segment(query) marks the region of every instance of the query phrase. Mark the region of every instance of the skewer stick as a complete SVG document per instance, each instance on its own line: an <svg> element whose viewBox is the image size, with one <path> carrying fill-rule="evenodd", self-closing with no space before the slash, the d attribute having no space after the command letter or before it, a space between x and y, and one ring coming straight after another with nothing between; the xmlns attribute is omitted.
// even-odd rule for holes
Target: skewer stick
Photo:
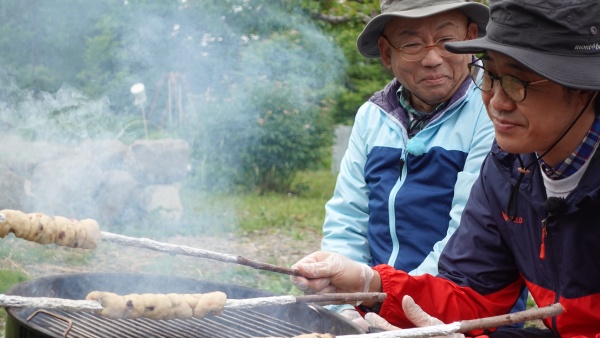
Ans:
<svg viewBox="0 0 600 338"><path fill-rule="evenodd" d="M85 240L88 248L95 248L97 244L96 241L100 239L113 242L122 245L138 247L168 253L175 255L185 255L205 258L223 262L234 263L262 270L280 273L298 277L301 274L296 270L252 260L239 256L214 252L185 246L163 243L146 238L137 238L99 231L97 223L92 220L88 220L94 223L96 227L91 234L87 233ZM17 237L28 240L37 241L27 237L31 230L24 227L32 227L29 223L28 215L18 210L2 210L13 213L6 215L0 211L0 238L11 232ZM79 227L83 225L78 221L74 220L70 220ZM60 242L54 241L54 244L68 246ZM61 238L66 234L60 233L55 236ZM40 223L38 231L42 231L43 227Z"/></svg>
<svg viewBox="0 0 600 338"><path fill-rule="evenodd" d="M239 256L214 252L186 246L164 243L145 238L137 238L120 235L102 231L102 240L113 242L121 245L138 247L178 255L184 255L205 258L223 262L240 264L257 269L285 274L295 276L301 275L297 270L278 266L252 260Z"/></svg>
<svg viewBox="0 0 600 338"><path fill-rule="evenodd" d="M300 296L284 296L264 297L244 299L232 299L226 301L225 308L237 309L241 309L265 305L278 305L304 303L331 304L352 304L358 301L375 300L382 302L387 297L386 293L334 293L332 294L320 294Z"/></svg>
<svg viewBox="0 0 600 338"><path fill-rule="evenodd" d="M497 316L483 318L470 320L465 320L452 323L416 328L393 331L388 331L370 334L352 335L348 335L336 336L339 338L419 338L440 336L444 336L456 333L465 333L477 329L487 329L530 320L542 319L559 315L563 312L563 306L557 303L541 308L533 308L523 311Z"/></svg>
<svg viewBox="0 0 600 338"><path fill-rule="evenodd" d="M224 309L245 309L259 306L272 305L279 305L309 303L336 304L353 303L357 301L372 300L383 301L386 297L386 293L337 293L335 294L321 294L302 296L281 296L263 297L243 299L228 299L225 304ZM59 298L39 297L28 297L0 294L0 307L31 308L72 311L95 312L103 309L103 307L97 300L76 300Z"/></svg>

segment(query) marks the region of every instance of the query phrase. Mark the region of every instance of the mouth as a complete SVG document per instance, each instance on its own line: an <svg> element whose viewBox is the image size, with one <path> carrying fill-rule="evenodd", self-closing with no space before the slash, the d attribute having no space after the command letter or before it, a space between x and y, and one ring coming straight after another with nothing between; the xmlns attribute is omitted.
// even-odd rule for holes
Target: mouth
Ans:
<svg viewBox="0 0 600 338"><path fill-rule="evenodd" d="M423 78L423 80L422 81L426 83L435 85L446 81L446 76L438 75L440 76L430 76Z"/></svg>
<svg viewBox="0 0 600 338"><path fill-rule="evenodd" d="M497 131L508 131L513 129L519 126L518 124L511 122L507 120L496 118L492 118L492 120L494 127Z"/></svg>

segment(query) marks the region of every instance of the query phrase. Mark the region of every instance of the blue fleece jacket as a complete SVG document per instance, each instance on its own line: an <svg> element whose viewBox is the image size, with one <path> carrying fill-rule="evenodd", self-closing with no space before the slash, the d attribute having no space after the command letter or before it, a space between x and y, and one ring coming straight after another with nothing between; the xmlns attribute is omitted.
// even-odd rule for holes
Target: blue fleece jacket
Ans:
<svg viewBox="0 0 600 338"><path fill-rule="evenodd" d="M439 256L448 239L457 228L472 185L478 176L481 165L485 157L490 151L494 135L493 126L485 111L480 92L473 84L471 79L467 78L439 116L411 139L407 135L407 114L399 103L397 93L401 88L398 81L394 80L360 107L356 117L347 150L342 161L333 197L326 205L326 217L323 230L322 250L340 253L356 261L366 263L373 266L384 263L416 275L427 273L436 275Z"/></svg>

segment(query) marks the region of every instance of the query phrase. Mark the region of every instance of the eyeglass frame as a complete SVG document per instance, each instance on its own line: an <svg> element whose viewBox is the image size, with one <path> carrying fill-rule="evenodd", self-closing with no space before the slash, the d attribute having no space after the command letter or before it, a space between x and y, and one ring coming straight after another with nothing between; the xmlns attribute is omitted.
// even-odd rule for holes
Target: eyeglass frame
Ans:
<svg viewBox="0 0 600 338"><path fill-rule="evenodd" d="M475 85L478 88L483 92L487 93L491 92L496 81L500 82L500 86L506 96L512 100L516 102L523 102L527 96L527 90L529 86L550 81L547 79L543 79L532 81L526 81L512 75L507 75L499 76L494 73L487 70L482 66L476 63L480 60L475 61L466 65L469 69L469 74ZM521 85L523 89L523 97L519 100L520 99L515 99L514 95L509 94L505 88L505 83L504 79L513 79L517 81L513 83L517 83ZM483 77L487 73L491 81L491 84L489 90L485 90L481 88L481 83L478 82L477 76L478 72L474 72L473 69L474 68L483 72ZM506 85L508 88L508 83Z"/></svg>
<svg viewBox="0 0 600 338"><path fill-rule="evenodd" d="M426 57L428 49L434 49L438 55L442 57L446 57L450 56L455 55L444 48L444 43L449 42L455 42L449 40L445 41L439 46L440 41L450 38L455 39L456 42L465 40L468 34L468 29L463 39L460 39L454 36L446 36L439 39L432 45L428 45L422 42L416 42L416 41L404 43L400 47L396 47L383 32L380 35L393 49L400 53L400 57L405 61L414 62L420 61ZM421 45L425 51L425 52L421 58L413 60L406 59L403 55L411 55L402 50L403 47L410 44ZM451 55L442 55L439 50L448 52Z"/></svg>

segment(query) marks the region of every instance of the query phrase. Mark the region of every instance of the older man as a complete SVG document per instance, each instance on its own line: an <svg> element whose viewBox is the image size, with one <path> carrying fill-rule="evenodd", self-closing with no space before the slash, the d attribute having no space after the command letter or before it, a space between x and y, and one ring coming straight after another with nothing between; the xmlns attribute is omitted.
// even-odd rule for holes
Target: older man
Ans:
<svg viewBox="0 0 600 338"><path fill-rule="evenodd" d="M392 71L395 77L384 89L376 93L358 110L347 150L342 162L333 198L327 203L322 250L340 253L356 261L372 265L387 264L415 275L428 273L436 276L438 258L447 240L457 227L472 185L478 175L482 162L490 151L493 138L493 127L486 114L479 90L470 79L467 64L473 61L473 56L452 54L444 48L444 43L474 39L484 34L489 15L488 7L478 3L458 1L381 0L381 13L367 24L357 41L358 51L365 57L380 58L383 64ZM335 309L365 328L366 324L352 307L347 306Z"/></svg>

